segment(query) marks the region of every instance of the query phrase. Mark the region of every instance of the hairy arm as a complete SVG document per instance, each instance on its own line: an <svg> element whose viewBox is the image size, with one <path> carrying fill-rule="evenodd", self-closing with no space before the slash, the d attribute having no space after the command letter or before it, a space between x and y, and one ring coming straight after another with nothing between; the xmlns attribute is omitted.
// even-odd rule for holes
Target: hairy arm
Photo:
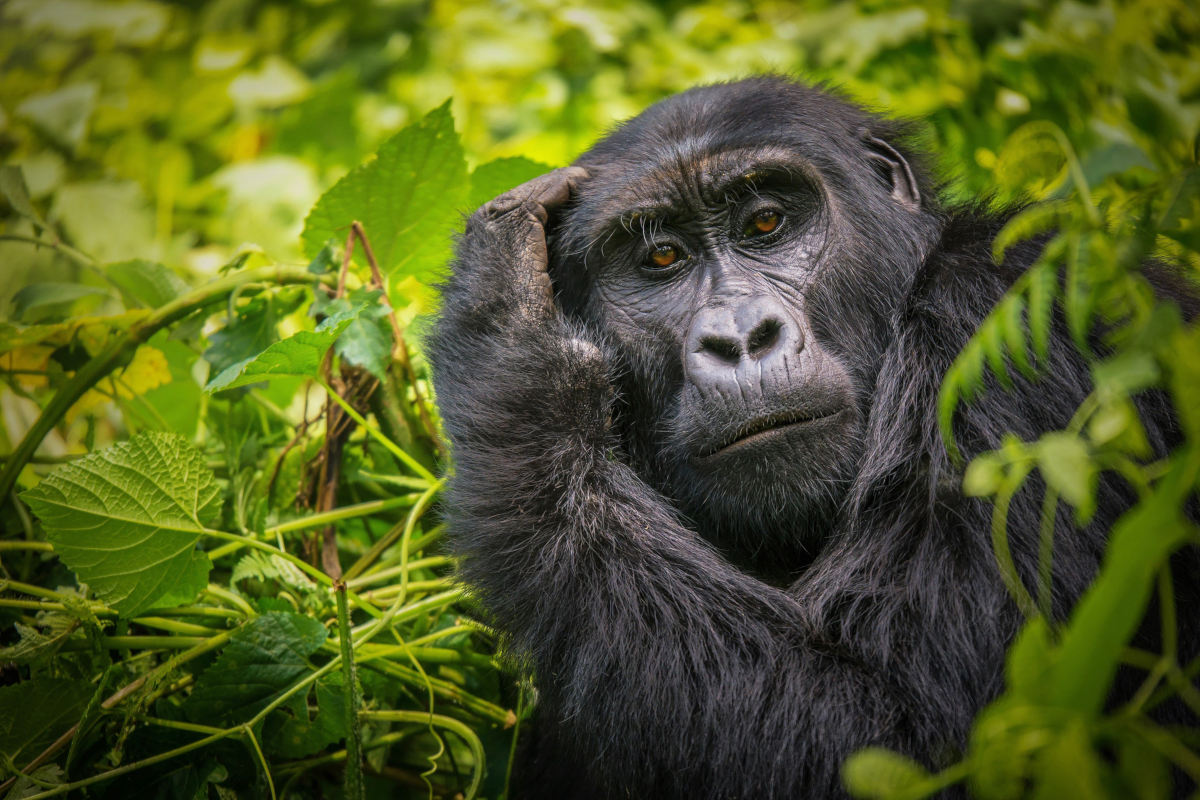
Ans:
<svg viewBox="0 0 1200 800"><path fill-rule="evenodd" d="M464 574L536 670L543 712L558 722L558 751L604 793L633 792L635 796L674 796L696 786L712 796L823 796L836 790L840 761L853 748L878 741L907 750L920 749L909 704L921 704L906 682L842 641L832 641L814 628L794 598L735 569L680 523L671 506L622 461L609 425L612 385L602 343L556 311L546 265L545 222L586 174L574 168L548 174L495 200L471 218L445 291L443 314L432 342L436 387L457 462L448 505L455 546L464 557Z"/></svg>

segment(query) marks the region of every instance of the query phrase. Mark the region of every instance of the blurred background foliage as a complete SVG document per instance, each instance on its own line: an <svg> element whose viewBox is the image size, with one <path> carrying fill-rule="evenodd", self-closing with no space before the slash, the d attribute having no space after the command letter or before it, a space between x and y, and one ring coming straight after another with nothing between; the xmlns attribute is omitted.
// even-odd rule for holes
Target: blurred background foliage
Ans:
<svg viewBox="0 0 1200 800"><path fill-rule="evenodd" d="M34 458L5 456L18 489L33 487L57 464L142 432L174 432L198 444L220 490L219 526L280 543L271 557L319 563L321 542L282 544L311 511L332 514L342 558L355 560L351 619L358 656L374 664L361 685L371 714L368 794L470 794L486 760L485 797L502 794L515 721L526 710L524 695L499 674L490 634L454 592L435 516L421 517L440 487L429 475L441 460L418 335L403 339L435 303L428 270L385 264L381 282L357 265L349 295L330 298L339 250L317 251L329 233L345 239L351 218L374 219L389 188L369 174L305 221L319 197L373 154L395 159L399 145L438 146L463 184L445 187L446 205L456 215L541 165L563 165L609 127L655 100L697 84L774 70L828 83L866 106L916 121L952 197L1059 202L1013 235L1057 229L1091 271L1062 301L1082 331L1105 299L1138 295L1128 275L1150 253L1200 270L1200 180L1195 169L1200 113L1200 12L1190 0L989 0L802 2L375 0L1 0L0 5L0 156L6 168L0 209L0 452L11 455L41 417L55 417ZM17 782L12 796L50 796L74 781L158 752L136 716L149 708L168 729L192 684L214 670L201 652L190 667L167 658L239 636L252 645L262 626L312 616L338 631L331 599L277 559L233 559L236 541L209 551L218 566L204 595L172 622L84 594L24 504L0 497L4 589L0 594L0 682L69 678L74 689L22 682L11 688L76 699L59 716L95 734L35 784ZM1010 496L1032 467L1067 453L1083 466L1051 487L1078 508L1086 506L1096 450L1138 456L1137 424L1126 415L1128 392L1167 381L1188 425L1200 426L1200 335L1146 311L1128 325L1125 350L1144 376L1116 387L1093 405L1109 432L1020 445L974 468L972 494ZM994 755L934 778L881 752L851 776L864 796L918 796L970 775L983 796L1019 796L1032 758L1001 712L1031 701L1013 694L975 735ZM246 389L214 390L213 376L286 342L321 317L341 319L340 374L308 365L328 397L299 376ZM308 748L264 742L282 795L334 796L341 790L325 771L347 756L337 743L350 731L327 726ZM161 797L264 796L268 783L245 752L151 776ZM312 480L334 437L325 435L332 390L384 432L342 427L341 482L333 498L319 499ZM1038 717L1040 726L1083 733L1051 755L1067 764L1043 785L1108 769L1087 748L1113 745L1092 729ZM144 346L120 344L151 312L209 287L228 300L165 326ZM1163 757L1130 748L1130 774L1096 786L1149 786L1140 796L1163 797ZM948 384L967 394L1006 354L985 344L957 366ZM379 603L401 609L393 645L370 644L362 638ZM0 780L37 755L0 729ZM1052 637L1039 627L1027 636L1018 669L1051 661ZM1168 740L1176 767L1200 775L1195 731ZM110 350L120 378L84 387L74 378ZM458 144L436 136L446 99L473 177L454 166ZM421 710L436 710L449 737L413 733ZM316 683L314 708L335 708L340 683ZM1142 664L1160 678L1184 675L1178 664L1146 656ZM400 194L435 169L418 163L393 185ZM432 257L445 253L445 225L429 224ZM101 693L136 685L99 713ZM58 409L54 393L72 385L79 396ZM124 716L103 714L131 696L138 704ZM21 697L0 691L0 709L20 708ZM118 780L94 791L117 797L129 787ZM380 289L396 313L391 340ZM368 403L372 374L387 391ZM175 463L145 461L145 475ZM1169 470L1147 469L1147 487ZM1133 224L1153 218L1155 236ZM1015 339L997 328L992 343ZM377 585L403 574L403 586Z"/></svg>
<svg viewBox="0 0 1200 800"><path fill-rule="evenodd" d="M1051 119L1084 153L1114 145L1130 146L1113 156L1157 163L1185 158L1197 120L1197 12L1187 0L1125 3L1023 0L972 0L919 4L888 2L605 2L264 2L257 0L163 3L146 0L8 0L0 6L0 155L22 166L32 195L77 247L103 261L154 257L203 277L244 242L254 242L275 259L295 260L301 221L321 191L405 124L449 98L470 162L517 154L553 165L564 164L609 126L665 95L693 85L776 69L830 82L867 105L924 121L931 147L961 193L972 194L996 185L996 155L1009 133L1029 119ZM0 288L0 309L30 275L77 278L74 267L49 253L0 242L7 278Z"/></svg>

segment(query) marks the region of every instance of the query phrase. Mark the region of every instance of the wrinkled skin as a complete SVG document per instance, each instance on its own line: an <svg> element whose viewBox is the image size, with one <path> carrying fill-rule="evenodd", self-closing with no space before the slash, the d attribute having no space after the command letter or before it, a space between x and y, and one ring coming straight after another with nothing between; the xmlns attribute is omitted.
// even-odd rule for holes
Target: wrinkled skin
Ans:
<svg viewBox="0 0 1200 800"><path fill-rule="evenodd" d="M465 575L535 674L540 704L514 794L527 797L826 797L840 794L839 765L856 748L881 744L937 768L960 753L973 714L1002 687L1003 653L1021 622L993 566L987 506L961 497L935 422L937 386L956 353L1037 250L1015 247L1002 270L990 258L991 240L1004 221L974 209L943 209L900 127L819 91L771 77L690 91L660 103L616 130L577 161L495 199L470 217L430 346L438 395L456 462L446 512ZM1059 330L1044 382L988 395L959 415L955 431L967 454L997 446L1006 430L1028 439L1065 424L1090 389L1086 369ZM1063 515L1055 550L1055 610L1064 615L1096 570L1107 528L1132 499L1124 485L1104 484L1093 523L1079 530ZM1014 560L1028 582L1036 574L1038 486L1016 496L1010 511ZM1177 582L1185 651L1200 638L1195 558ZM1163 403L1142 405L1152 445L1164 451L1177 434Z"/></svg>

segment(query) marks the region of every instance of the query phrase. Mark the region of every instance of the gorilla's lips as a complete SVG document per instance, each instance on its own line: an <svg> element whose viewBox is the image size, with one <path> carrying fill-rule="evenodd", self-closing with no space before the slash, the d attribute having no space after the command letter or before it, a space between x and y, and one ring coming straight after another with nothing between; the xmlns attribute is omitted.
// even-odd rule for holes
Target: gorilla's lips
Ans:
<svg viewBox="0 0 1200 800"><path fill-rule="evenodd" d="M846 409L844 405L814 409L792 410L776 412L755 418L739 427L730 435L703 449L699 454L700 459L706 459L731 449L753 444L785 429L801 427L836 415Z"/></svg>

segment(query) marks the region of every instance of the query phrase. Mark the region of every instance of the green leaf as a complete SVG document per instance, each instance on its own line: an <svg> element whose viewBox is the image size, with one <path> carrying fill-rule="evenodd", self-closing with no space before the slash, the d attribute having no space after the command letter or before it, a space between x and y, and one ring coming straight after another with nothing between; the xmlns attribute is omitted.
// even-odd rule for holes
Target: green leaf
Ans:
<svg viewBox="0 0 1200 800"><path fill-rule="evenodd" d="M394 277L412 275L426 280L449 259L450 234L459 221L466 199L467 174L461 144L456 135L448 101L420 121L404 129L383 144L375 156L350 172L320 198L305 221L302 240L306 256L314 258L329 238L342 238L349 225L356 220L361 222L382 270ZM361 248L356 248L356 258L361 258Z"/></svg>
<svg viewBox="0 0 1200 800"><path fill-rule="evenodd" d="M49 788L55 788L67 782L66 775L60 766L50 762L39 767L29 774L23 773L19 775L9 791L5 796L5 800L22 800L42 793Z"/></svg>
<svg viewBox="0 0 1200 800"><path fill-rule="evenodd" d="M271 345L256 356L244 360L225 369L206 385L205 391L209 393L282 377L315 377L325 354L343 332L361 313L366 306L362 304L330 315L318 325L315 331L301 331L288 338Z"/></svg>
<svg viewBox="0 0 1200 800"><path fill-rule="evenodd" d="M1152 452L1149 442L1134 405L1128 398L1119 397L1115 400L1101 405L1088 421L1087 432L1090 440L1097 446L1108 444L1122 451L1138 457L1148 457Z"/></svg>
<svg viewBox="0 0 1200 800"><path fill-rule="evenodd" d="M252 358L278 339L276 327L281 314L288 311L270 295L264 293L255 297L243 306L238 307L225 326L209 335L209 346L204 352L204 358L211 365L213 374L218 374L231 366Z"/></svg>
<svg viewBox="0 0 1200 800"><path fill-rule="evenodd" d="M1129 731L1117 741L1117 775L1121 782L1120 790L1116 794L1138 800L1158 800L1171 796L1172 779L1170 771L1163 755L1147 742Z"/></svg>
<svg viewBox="0 0 1200 800"><path fill-rule="evenodd" d="M37 678L0 688L0 752L22 766L38 754L68 728L79 720L93 692L90 682L48 678Z"/></svg>
<svg viewBox="0 0 1200 800"><path fill-rule="evenodd" d="M851 755L844 764L842 770L843 783L850 794L860 798L889 798L912 791L930 777L923 767L905 756L882 748L872 747L860 750Z"/></svg>
<svg viewBox="0 0 1200 800"><path fill-rule="evenodd" d="M1003 327L1003 335L1005 346L1013 362L1024 376L1031 378L1037 374L1029 357L1025 336L1026 330L1024 319L1025 305L1024 296L1020 294L1010 294L997 310L998 321Z"/></svg>
<svg viewBox="0 0 1200 800"><path fill-rule="evenodd" d="M17 622L13 627L21 638L15 644L0 648L0 662L9 662L20 665L38 665L43 664L57 653L79 624L77 620L66 614L39 612L39 624L48 628L46 633Z"/></svg>
<svg viewBox="0 0 1200 800"><path fill-rule="evenodd" d="M387 369L392 359L393 333L388 319L391 309L381 301L382 292L363 288L351 292L348 297L333 301L325 308L325 313L347 312L355 305L362 305L363 311L346 328L336 343L336 352L346 362L366 369L382 380L386 377Z"/></svg>
<svg viewBox="0 0 1200 800"><path fill-rule="evenodd" d="M998 264L1003 262L1007 250L1017 243L1031 239L1046 232L1055 230L1070 219L1073 207L1067 201L1048 201L1026 207L1012 217L1004 226L994 239L992 246L993 258Z"/></svg>
<svg viewBox="0 0 1200 800"><path fill-rule="evenodd" d="M1169 341L1164 343L1160 358L1170 358L1168 362L1170 371L1168 383L1181 425L1189 440L1193 442L1200 438L1200 327L1193 327L1189 330L1177 330Z"/></svg>
<svg viewBox="0 0 1200 800"><path fill-rule="evenodd" d="M11 300L14 318L26 323L37 323L48 319L83 313L92 308L109 293L100 288L76 283L35 283L24 287L14 294Z"/></svg>
<svg viewBox="0 0 1200 800"><path fill-rule="evenodd" d="M1096 471L1086 443L1073 433L1055 432L1042 436L1036 449L1039 467L1046 482L1077 510L1077 517L1084 521L1090 518L1095 506Z"/></svg>
<svg viewBox="0 0 1200 800"><path fill-rule="evenodd" d="M1006 674L1008 686L1012 693L1031 702L1043 702L1047 687L1046 678L1053 664L1053 650L1049 630L1043 617L1035 617L1026 624L1010 649L1006 664Z"/></svg>
<svg viewBox="0 0 1200 800"><path fill-rule="evenodd" d="M552 170L551 166L522 157L513 157L497 159L480 165L470 174L470 187L465 208L473 210L497 196L536 177Z"/></svg>
<svg viewBox="0 0 1200 800"><path fill-rule="evenodd" d="M230 725L248 720L312 670L307 658L325 642L327 632L318 620L300 614L272 612L256 618L238 630L216 660L197 680L192 693L184 705L186 716L193 721L208 724ZM304 707L304 693L299 694L299 706ZM295 713L296 702L287 704Z"/></svg>
<svg viewBox="0 0 1200 800"><path fill-rule="evenodd" d="M1095 387L1112 396L1123 396L1132 394L1157 384L1160 378L1158 365L1150 353L1137 350L1127 350L1094 366L1092 370Z"/></svg>
<svg viewBox="0 0 1200 800"><path fill-rule="evenodd" d="M34 222L38 228L46 228L45 222L33 206L22 170L19 166L9 165L0 166L0 191L8 201L14 211Z"/></svg>
<svg viewBox="0 0 1200 800"><path fill-rule="evenodd" d="M1111 175L1121 173L1136 167L1151 170L1155 168L1153 163L1142 148L1129 142L1114 142L1089 153L1082 159L1082 167L1085 178L1089 186L1098 186Z"/></svg>
<svg viewBox="0 0 1200 800"><path fill-rule="evenodd" d="M1029 275L1030 279L1028 291L1029 304L1028 313L1030 340L1035 358L1044 362L1049 357L1049 343L1054 301L1058 292L1058 282L1057 273L1051 260L1043 260ZM1051 251L1056 253L1059 248L1052 242L1042 259L1048 259Z"/></svg>
<svg viewBox="0 0 1200 800"><path fill-rule="evenodd" d="M347 731L345 723L345 706L346 696L343 690L343 679L340 672L335 672L317 680L314 691L316 704L315 715L308 711L306 699L304 714L285 717L277 728L272 728L264 737L266 750L284 758L302 758L318 751L330 744L345 738Z"/></svg>
<svg viewBox="0 0 1200 800"><path fill-rule="evenodd" d="M1173 550L1191 534L1192 527L1178 516L1183 499L1192 491L1192 474L1184 461L1177 457L1166 475L1157 484L1152 494L1119 519L1114 527L1100 573L1078 604L1061 639L1058 659L1050 681L1054 700L1059 704L1086 712L1098 711L1105 701L1123 649L1141 621L1153 583L1151 578Z"/></svg>
<svg viewBox="0 0 1200 800"><path fill-rule="evenodd" d="M27 119L60 145L73 150L81 144L86 134L87 125L95 108L98 92L98 85L89 82L67 86L52 92L30 96L17 106L16 112Z"/></svg>
<svg viewBox="0 0 1200 800"><path fill-rule="evenodd" d="M1011 389L1013 385L1009 372L1005 352L1005 344L1002 318L995 311L982 324L976 334L976 339L983 347L989 369L1004 389Z"/></svg>
<svg viewBox="0 0 1200 800"><path fill-rule="evenodd" d="M230 585L236 587L247 596L264 595L276 595L280 587L285 587L293 591L300 600L303 609L319 614L323 612L329 601L328 593L321 590L320 586L291 562L277 555L253 550L237 562L229 581ZM260 581L258 587L253 584Z"/></svg>
<svg viewBox="0 0 1200 800"><path fill-rule="evenodd" d="M220 507L220 491L201 453L183 438L172 434L145 433L55 469L37 486L21 495L38 516L59 558L103 600L126 617L155 606L191 601L205 586L211 565L207 556L194 547L205 529L216 521Z"/></svg>
<svg viewBox="0 0 1200 800"><path fill-rule="evenodd" d="M157 308L177 298L188 291L189 287L177 274L160 263L139 259L112 263L105 268L108 279L120 289L124 295L135 303L150 308Z"/></svg>
<svg viewBox="0 0 1200 800"><path fill-rule="evenodd" d="M994 453L985 453L973 459L966 469L963 479L963 491L965 495L975 497L983 497L990 496L996 493L1002 485L1004 477L1003 462L999 455Z"/></svg>
<svg viewBox="0 0 1200 800"><path fill-rule="evenodd" d="M1033 794L1034 800L1060 800L1067 797L1082 800L1104 800L1112 796L1104 788L1107 781L1102 776L1104 772L1090 739L1087 729L1080 723L1075 721L1060 729L1046 747L1039 753L1035 770L1037 789Z"/></svg>
<svg viewBox="0 0 1200 800"><path fill-rule="evenodd" d="M155 219L141 186L133 181L96 180L64 184L56 191L49 217L54 219L77 248L102 263L139 258L155 250Z"/></svg>
<svg viewBox="0 0 1200 800"><path fill-rule="evenodd" d="M339 269L341 256L341 243L335 239L329 239L311 260L307 268L310 273L320 276L334 272ZM318 292L317 298L324 296Z"/></svg>

